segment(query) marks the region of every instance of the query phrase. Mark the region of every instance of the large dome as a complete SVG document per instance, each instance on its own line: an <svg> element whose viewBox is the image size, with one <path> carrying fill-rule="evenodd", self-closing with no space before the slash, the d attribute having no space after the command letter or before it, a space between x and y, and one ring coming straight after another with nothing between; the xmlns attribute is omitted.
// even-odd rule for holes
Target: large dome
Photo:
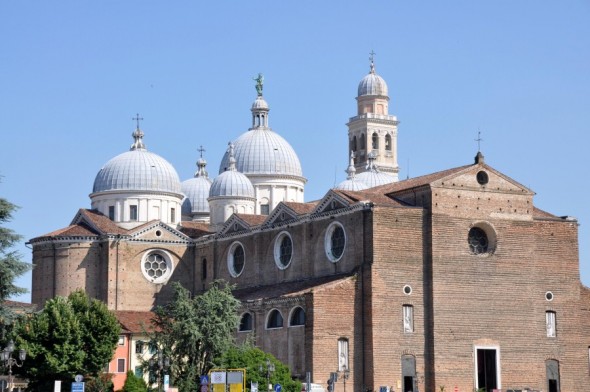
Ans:
<svg viewBox="0 0 590 392"><path fill-rule="evenodd" d="M358 88L358 97L370 95L371 96L388 96L388 88L386 83L383 78L376 74L374 65L375 64L371 63L371 68L370 73L363 78L360 82Z"/></svg>
<svg viewBox="0 0 590 392"><path fill-rule="evenodd" d="M267 174L270 175L289 175L302 177L302 171L299 159L290 144L278 134L267 128L254 128L241 135L234 143L235 148L236 170L247 175ZM221 162L219 173L226 171L229 166L229 156L227 151Z"/></svg>
<svg viewBox="0 0 590 392"><path fill-rule="evenodd" d="M141 140L143 133L138 129L134 134L136 141L132 146L130 151L121 154L108 161L98 173L95 179L93 189L93 193L110 191L149 191L164 192L181 194L181 185L179 177L173 166L167 161L158 155L147 151Z"/></svg>

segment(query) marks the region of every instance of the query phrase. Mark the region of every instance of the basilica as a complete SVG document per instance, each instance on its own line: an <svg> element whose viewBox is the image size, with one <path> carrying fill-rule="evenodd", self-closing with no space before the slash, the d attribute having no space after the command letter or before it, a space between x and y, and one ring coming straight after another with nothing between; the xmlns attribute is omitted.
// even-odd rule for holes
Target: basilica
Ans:
<svg viewBox="0 0 590 392"><path fill-rule="evenodd" d="M137 126L130 149L107 161L98 171L90 197L90 207L77 210L69 226L31 239L34 263L32 301L41 307L46 300L81 288L116 312L148 312L172 299L171 282L178 282L195 294L205 291L211 281L222 279L236 286L234 294L241 302L237 341L250 340L288 365L293 375L303 380L309 371L313 382L325 385L332 372L340 375L335 385L336 392L389 390L394 392L495 390L582 391L590 384L590 290L581 284L579 275L578 224L575 218L557 216L534 207L534 191L490 166L481 152L461 166L399 181L398 150L398 119L390 113L388 88L371 59L369 71L358 84L356 114L347 121L349 166L346 179L313 202L304 200L305 179L298 155L288 142L270 127L270 105L264 100L262 75L258 76L250 128L229 143L216 176L208 173L206 159L199 157L194 177L181 181L173 165L144 145L144 132ZM133 370L134 360L122 361L124 370Z"/></svg>

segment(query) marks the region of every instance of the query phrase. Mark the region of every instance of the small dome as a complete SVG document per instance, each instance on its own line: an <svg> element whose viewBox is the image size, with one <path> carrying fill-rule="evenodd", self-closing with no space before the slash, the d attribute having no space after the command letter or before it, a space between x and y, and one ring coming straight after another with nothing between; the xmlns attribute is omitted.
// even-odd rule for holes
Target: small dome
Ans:
<svg viewBox="0 0 590 392"><path fill-rule="evenodd" d="M376 156L374 152L370 152L367 157L368 161L367 170L355 176L355 180L363 182L368 188L370 188L395 182L397 179L393 176L379 171L374 162L376 160Z"/></svg>
<svg viewBox="0 0 590 392"><path fill-rule="evenodd" d="M141 140L143 133L138 128L133 134L135 142L132 146L130 151L121 154L108 161L98 173L95 179L93 189L93 193L109 191L117 191L121 190L132 191L150 191L165 192L181 194L181 186L179 177L173 166L163 158L156 154L147 151Z"/></svg>
<svg viewBox="0 0 590 392"><path fill-rule="evenodd" d="M269 106L262 96L258 96L252 105L251 109L254 110L265 109L269 109Z"/></svg>
<svg viewBox="0 0 590 392"><path fill-rule="evenodd" d="M197 162L198 170L195 174L195 177L182 182L181 187L185 197L182 204L182 214L186 216L190 216L194 214L209 214L209 204L207 200L209 196L212 181L208 177L207 173L205 169L206 165L206 161L201 157Z"/></svg>
<svg viewBox="0 0 590 392"><path fill-rule="evenodd" d="M359 174L354 179L363 183L369 188L387 184L395 182L395 178L388 174L382 172L370 170L370 171L363 172Z"/></svg>
<svg viewBox="0 0 590 392"><path fill-rule="evenodd" d="M236 168L239 172L249 175L264 174L275 175L279 174L284 175L290 175L302 177L302 171L300 161L294 150L288 142L278 134L267 128L255 128L244 133L234 142L235 148ZM227 151L221 162L219 173L223 173L229 164Z"/></svg>
<svg viewBox="0 0 590 392"><path fill-rule="evenodd" d="M334 189L340 190L353 191L360 191L365 190L369 188L366 184L355 177L356 178L345 180L338 184Z"/></svg>
<svg viewBox="0 0 590 392"><path fill-rule="evenodd" d="M388 88L386 83L383 78L376 74L375 69L373 62L371 62L371 68L370 73L363 78L360 82L358 88L358 97L370 95L383 96L388 96Z"/></svg>
<svg viewBox="0 0 590 392"><path fill-rule="evenodd" d="M229 155L229 165L228 169L220 174L213 182L210 189L209 197L229 196L238 197L244 197L255 198L255 193L254 188L250 180L243 174L236 170L235 158L234 158L233 153L234 147L230 144Z"/></svg>

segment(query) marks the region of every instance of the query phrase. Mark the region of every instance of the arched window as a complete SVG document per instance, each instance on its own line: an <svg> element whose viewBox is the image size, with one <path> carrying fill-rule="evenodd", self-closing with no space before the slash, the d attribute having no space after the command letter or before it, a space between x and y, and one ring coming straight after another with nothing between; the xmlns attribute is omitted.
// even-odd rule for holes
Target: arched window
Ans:
<svg viewBox="0 0 590 392"><path fill-rule="evenodd" d="M343 226L338 222L333 222L327 229L324 241L326 254L330 261L335 262L339 261L342 256L343 255L346 243L346 237Z"/></svg>
<svg viewBox="0 0 590 392"><path fill-rule="evenodd" d="M356 151L357 149L357 137L355 136L354 135L351 143L351 149L352 151Z"/></svg>
<svg viewBox="0 0 590 392"><path fill-rule="evenodd" d="M365 137L364 133L362 133L360 139L360 147L363 151L365 148Z"/></svg>
<svg viewBox="0 0 590 392"><path fill-rule="evenodd" d="M230 273L234 277L238 277L243 271L245 264L245 253L242 244L238 242L234 242L230 247L227 257L228 268Z"/></svg>
<svg viewBox="0 0 590 392"><path fill-rule="evenodd" d="M292 310L290 318L289 326L301 326L305 325L305 313L304 311L301 307L297 307Z"/></svg>
<svg viewBox="0 0 590 392"><path fill-rule="evenodd" d="M272 309L268 316L266 328L268 329L277 328L282 328L283 326L283 318L279 310L276 309Z"/></svg>
<svg viewBox="0 0 590 392"><path fill-rule="evenodd" d="M203 258L202 263L202 269L201 273L202 277L202 280L206 280L207 276L207 259L205 258Z"/></svg>
<svg viewBox="0 0 590 392"><path fill-rule="evenodd" d="M372 149L374 150L378 150L379 148L379 144L378 137L377 133L373 133L372 136Z"/></svg>
<svg viewBox="0 0 590 392"><path fill-rule="evenodd" d="M240 321L239 327L239 331L242 332L252 331L253 322L253 318L251 314L249 313L244 313Z"/></svg>
<svg viewBox="0 0 590 392"><path fill-rule="evenodd" d="M560 391L559 361L552 359L546 360L546 367L547 389L548 392L556 392Z"/></svg>
<svg viewBox="0 0 590 392"><path fill-rule="evenodd" d="M387 151L391 151L392 147L391 139L391 135L387 134L385 137L385 150Z"/></svg>

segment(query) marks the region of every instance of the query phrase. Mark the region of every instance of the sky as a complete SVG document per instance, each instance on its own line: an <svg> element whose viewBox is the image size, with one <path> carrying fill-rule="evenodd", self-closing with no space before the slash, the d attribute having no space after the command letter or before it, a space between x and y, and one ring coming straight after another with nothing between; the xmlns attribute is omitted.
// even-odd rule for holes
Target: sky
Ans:
<svg viewBox="0 0 590 392"><path fill-rule="evenodd" d="M369 53L374 50L376 71L389 84L390 112L400 120L398 142L400 178L414 177L474 162L479 131L485 162L536 192L534 206L559 216L578 218L581 280L590 287L590 187L587 151L590 138L590 1L584 0L562 2L538 0L454 1L188 1L114 0L92 1L0 1L0 195L21 207L7 225L27 240L69 225L79 208L88 208L95 175L108 160L130 148L136 112L144 119L141 124L147 149L169 160L183 181L194 175L199 145L204 147L210 176L215 176L228 142L245 133L251 124L250 107L256 96L254 79L259 72L265 76L264 96L270 107L269 125L292 145L302 162L306 201L319 199L335 184L345 179L348 162L347 121L356 114L357 83L369 72ZM24 240L17 248L25 262L33 258ZM30 272L15 283L30 290ZM30 293L13 299L30 302Z"/></svg>

